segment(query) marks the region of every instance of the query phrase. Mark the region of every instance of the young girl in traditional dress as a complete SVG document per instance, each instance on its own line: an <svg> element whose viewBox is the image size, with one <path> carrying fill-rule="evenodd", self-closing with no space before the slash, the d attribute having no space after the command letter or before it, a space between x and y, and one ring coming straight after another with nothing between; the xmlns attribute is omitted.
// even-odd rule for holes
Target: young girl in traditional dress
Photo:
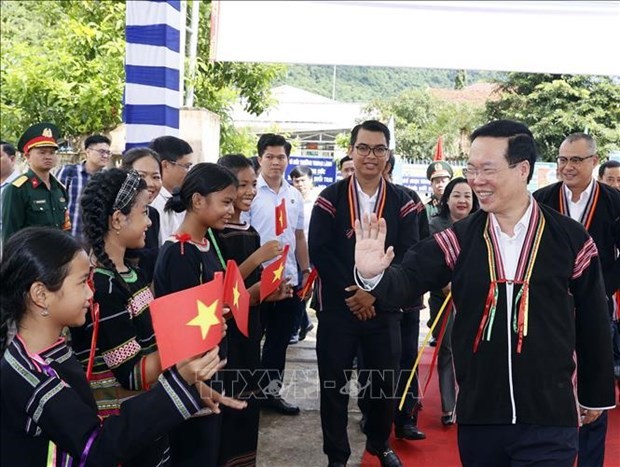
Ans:
<svg viewBox="0 0 620 467"><path fill-rule="evenodd" d="M229 321L227 333L228 344L227 367L224 373L225 389L234 396L248 401L248 408L240 412L224 409L218 466L256 466L256 453L259 429L259 408L256 396L259 390L256 371L260 363L260 343L262 336L262 331L258 306L261 268L261 264L274 258L283 252L277 240L268 241L261 247L259 234L249 223L240 221L241 213L249 211L252 201L256 195L256 173L249 159L242 155L233 154L224 156L218 160L218 164L231 170L238 178L238 185L233 214L222 230L210 230L212 243L222 264L229 259L236 260L252 298L248 325L249 336L245 337L240 331L233 320ZM292 291L290 287L279 292L269 300L276 300L290 295Z"/></svg>
<svg viewBox="0 0 620 467"><path fill-rule="evenodd" d="M165 207L165 211L186 212L183 222L176 233L165 241L161 247L155 270L153 284L156 297L167 295L211 281L215 272L224 271L206 235L209 228L222 229L232 216L234 211L233 203L236 197L237 179L229 170L210 163L199 163L190 170L179 189L174 190ZM182 424L170 433L171 455L174 466L194 466L207 467L217 465L218 450L221 420L220 415L205 417L195 417ZM225 341L221 344L223 349L227 346Z"/></svg>
<svg viewBox="0 0 620 467"><path fill-rule="evenodd" d="M1 408L0 431L2 435L0 465L55 466L78 465L116 466L134 457L148 445L201 408L201 398L193 384L209 378L220 368L217 347L205 355L178 364L159 376L159 384L146 393L125 402L116 414L105 419L98 416L97 406L82 368L60 334L65 326L79 326L84 324L92 294L88 283L90 264L86 253L74 238L56 229L36 227L17 232L6 244L0 272L2 321ZM18 333L5 351L5 334L9 323L16 324Z"/></svg>

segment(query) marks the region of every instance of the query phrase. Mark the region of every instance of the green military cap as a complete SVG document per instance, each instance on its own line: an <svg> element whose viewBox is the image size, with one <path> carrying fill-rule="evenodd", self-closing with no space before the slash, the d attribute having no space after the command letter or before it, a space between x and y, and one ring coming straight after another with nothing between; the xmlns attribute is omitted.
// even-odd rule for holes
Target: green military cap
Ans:
<svg viewBox="0 0 620 467"><path fill-rule="evenodd" d="M436 177L444 177L446 176L452 179L453 175L453 170L451 166L447 162L443 161L433 161L428 167L426 173L428 181Z"/></svg>
<svg viewBox="0 0 620 467"><path fill-rule="evenodd" d="M43 122L30 126L22 135L18 143L18 150L24 154L28 153L29 150L35 147L50 147L59 148L58 141L60 138L60 131L54 123Z"/></svg>

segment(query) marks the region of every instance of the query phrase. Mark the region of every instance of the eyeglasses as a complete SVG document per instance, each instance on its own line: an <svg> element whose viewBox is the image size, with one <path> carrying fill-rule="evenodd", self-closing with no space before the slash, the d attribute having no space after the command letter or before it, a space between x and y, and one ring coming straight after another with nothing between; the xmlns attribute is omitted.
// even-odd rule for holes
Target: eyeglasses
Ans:
<svg viewBox="0 0 620 467"><path fill-rule="evenodd" d="M89 150L97 153L101 156L111 156L112 152L110 150L100 149L89 149Z"/></svg>
<svg viewBox="0 0 620 467"><path fill-rule="evenodd" d="M489 167L478 169L472 166L469 166L463 169L463 174L469 182L479 177L486 180L494 178L499 173L505 170L511 169L517 166L521 162L516 162L518 163L511 164L507 167L500 169Z"/></svg>
<svg viewBox="0 0 620 467"><path fill-rule="evenodd" d="M171 164L182 168L186 171L188 171L192 168L193 164L192 163L188 163L184 164L173 161L169 161L170 163Z"/></svg>
<svg viewBox="0 0 620 467"><path fill-rule="evenodd" d="M586 160L590 158L594 157L594 155L590 155L588 156L582 157L576 156L568 157L560 156L556 157L556 162L557 160L558 165L565 165L569 162L574 165L580 165Z"/></svg>
<svg viewBox="0 0 620 467"><path fill-rule="evenodd" d="M359 144L354 147L360 156L365 157L369 156L371 152L378 158L384 158L388 153L390 149L385 146L380 145L372 147L365 144Z"/></svg>

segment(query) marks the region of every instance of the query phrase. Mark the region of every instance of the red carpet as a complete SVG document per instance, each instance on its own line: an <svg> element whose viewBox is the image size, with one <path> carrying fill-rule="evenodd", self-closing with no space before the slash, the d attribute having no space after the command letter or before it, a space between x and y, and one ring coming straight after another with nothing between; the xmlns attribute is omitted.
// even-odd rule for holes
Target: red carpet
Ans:
<svg viewBox="0 0 620 467"><path fill-rule="evenodd" d="M418 423L420 429L427 435L427 439L419 441L407 441L397 440L393 435L390 441L392 447L398 454L404 466L429 467L451 467L460 465L456 435L456 425L445 427L440 423L441 409L436 371L434 371L423 404L423 409L420 413ZM620 409L615 409L609 413L609 422L607 438L605 462L604 467L620 467ZM426 381L433 352L428 348L422 358L420 366L421 384ZM380 466L378 459L365 452L361 460L361 467L371 467Z"/></svg>

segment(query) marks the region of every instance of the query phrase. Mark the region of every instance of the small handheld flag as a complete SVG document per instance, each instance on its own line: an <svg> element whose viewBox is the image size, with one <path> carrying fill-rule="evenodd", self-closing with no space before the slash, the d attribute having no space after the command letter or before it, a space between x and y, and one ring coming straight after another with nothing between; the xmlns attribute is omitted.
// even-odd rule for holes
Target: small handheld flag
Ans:
<svg viewBox="0 0 620 467"><path fill-rule="evenodd" d="M245 286L243 279L236 263L234 260L227 260L226 271L224 282L224 295L223 299L224 303L230 307L237 327L244 336L249 337L248 320L249 322L249 310L250 296Z"/></svg>
<svg viewBox="0 0 620 467"><path fill-rule="evenodd" d="M276 221L275 230L276 236L283 234L287 227L287 222L286 201L284 197L280 204L276 206L275 211L275 223Z"/></svg>
<svg viewBox="0 0 620 467"><path fill-rule="evenodd" d="M223 274L219 272L214 275L213 280L205 284L161 297L156 299L150 303L150 310L163 369L170 367L180 361L205 352L213 348L223 339L223 320L222 316L223 294Z"/></svg>
<svg viewBox="0 0 620 467"><path fill-rule="evenodd" d="M317 278L318 276L318 272L316 268L313 268L310 273L308 277L307 281L304 287L297 292L298 297L303 300L310 292L312 289L313 284Z"/></svg>
<svg viewBox="0 0 620 467"><path fill-rule="evenodd" d="M260 287L260 298L261 302L268 296L278 289L283 280L283 275L287 256L289 248L289 246L285 244L281 257L263 269L261 276Z"/></svg>
<svg viewBox="0 0 620 467"><path fill-rule="evenodd" d="M433 161L441 161L444 159L443 150L443 141L442 136L439 136L437 142L436 150L435 153Z"/></svg>

